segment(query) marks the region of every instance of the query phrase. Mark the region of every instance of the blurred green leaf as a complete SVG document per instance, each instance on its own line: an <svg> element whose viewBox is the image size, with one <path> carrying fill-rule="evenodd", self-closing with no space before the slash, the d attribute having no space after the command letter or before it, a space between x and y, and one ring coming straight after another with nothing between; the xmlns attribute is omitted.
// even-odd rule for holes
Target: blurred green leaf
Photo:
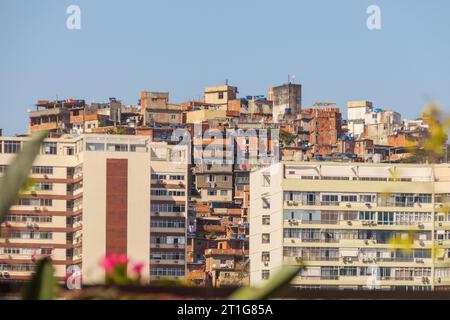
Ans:
<svg viewBox="0 0 450 320"><path fill-rule="evenodd" d="M292 280L304 267L302 264L297 266L285 266L261 288L244 287L234 292L228 299L235 300L261 300L266 299L281 289L289 285Z"/></svg>
<svg viewBox="0 0 450 320"><path fill-rule="evenodd" d="M57 287L57 281L53 273L53 267L51 263L49 258L43 258L37 265L36 270L26 288L24 292L23 298L26 300L50 300L54 299Z"/></svg>
<svg viewBox="0 0 450 320"><path fill-rule="evenodd" d="M21 151L14 159L9 166L4 176L0 180L0 223L4 222L4 220L10 208L15 202L21 190L27 183L27 179L35 159L39 152L41 143L47 135L47 131L41 131L32 135L29 141L25 142Z"/></svg>

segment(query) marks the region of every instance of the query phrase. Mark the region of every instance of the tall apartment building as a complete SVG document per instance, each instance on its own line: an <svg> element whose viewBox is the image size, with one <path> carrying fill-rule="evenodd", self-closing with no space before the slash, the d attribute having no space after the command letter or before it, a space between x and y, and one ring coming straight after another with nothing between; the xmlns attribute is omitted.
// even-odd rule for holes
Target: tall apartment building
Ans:
<svg viewBox="0 0 450 320"><path fill-rule="evenodd" d="M350 164L298 162L284 162L251 173L250 230L250 281L253 286L260 286L284 266L302 263L307 267L291 282L293 286L307 288L392 289L431 290L450 290L450 214L444 205L450 202L450 165Z"/></svg>
<svg viewBox="0 0 450 320"><path fill-rule="evenodd" d="M289 83L274 87L269 88L268 96L268 100L273 101L273 122L278 123L284 119L285 117L297 115L301 110L302 102L302 86L299 84L294 84L290 82Z"/></svg>
<svg viewBox="0 0 450 320"><path fill-rule="evenodd" d="M325 154L331 152L333 148L337 143L342 134L342 115L339 108L313 108L311 109L304 109L301 111L302 119L309 119L308 128L309 126L309 144L313 149L313 153Z"/></svg>
<svg viewBox="0 0 450 320"><path fill-rule="evenodd" d="M48 256L52 258L55 270L55 276L62 282L66 276L66 269L71 265L81 266L82 221L83 213L82 205L83 197L83 187L82 160L79 155L83 149L83 141L79 139L47 139L42 146L41 151L33 166L30 177L34 182L32 189L23 193L11 210L4 223L0 227L1 232L0 245L0 281L5 280L20 281L28 278L34 269L35 263L44 256ZM14 137L0 137L0 174L3 174L26 139Z"/></svg>
<svg viewBox="0 0 450 320"><path fill-rule="evenodd" d="M63 280L69 267L75 265L81 269L84 283L101 283L104 279L104 272L100 265L102 258L109 253L125 253L132 261L144 263L144 280L164 278L178 279L185 276L185 223L187 208L187 150L182 147L152 142L147 137L116 135L86 135L75 138L65 137L57 139L46 139L30 174L34 182L33 188L20 196L17 205L13 206L6 222L1 226L2 234L0 240L0 280L20 281L29 277L37 260L44 255L52 258L58 280ZM0 173L4 172L27 138L0 137Z"/></svg>

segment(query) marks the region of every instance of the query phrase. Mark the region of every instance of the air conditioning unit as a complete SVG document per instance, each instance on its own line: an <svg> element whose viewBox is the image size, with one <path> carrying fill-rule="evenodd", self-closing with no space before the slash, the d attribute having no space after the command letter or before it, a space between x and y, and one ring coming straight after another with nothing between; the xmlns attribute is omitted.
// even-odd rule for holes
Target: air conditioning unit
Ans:
<svg viewBox="0 0 450 320"><path fill-rule="evenodd" d="M347 225L351 226L352 225L352 221L348 220L347 223Z"/></svg>
<svg viewBox="0 0 450 320"><path fill-rule="evenodd" d="M364 244L369 245L369 241L368 240L364 240Z"/></svg>
<svg viewBox="0 0 450 320"><path fill-rule="evenodd" d="M422 259L416 258L415 261L417 263L424 263L424 260Z"/></svg>
<svg viewBox="0 0 450 320"><path fill-rule="evenodd" d="M438 240L438 245L443 245L443 240Z"/></svg>
<svg viewBox="0 0 450 320"><path fill-rule="evenodd" d="M270 264L266 261L264 261L264 266L268 267L267 266Z"/></svg>
<svg viewBox="0 0 450 320"><path fill-rule="evenodd" d="M292 206L293 205L293 201L287 201L288 206Z"/></svg>
<svg viewBox="0 0 450 320"><path fill-rule="evenodd" d="M160 245L158 244L155 245L156 248L160 248Z"/></svg>
<svg viewBox="0 0 450 320"><path fill-rule="evenodd" d="M160 260L156 260L155 263L160 263Z"/></svg>
<svg viewBox="0 0 450 320"><path fill-rule="evenodd" d="M294 201L293 204L295 206L299 205L297 204L299 203Z"/></svg>
<svg viewBox="0 0 450 320"><path fill-rule="evenodd" d="M438 223L439 227L442 227L442 222L440 222Z"/></svg>

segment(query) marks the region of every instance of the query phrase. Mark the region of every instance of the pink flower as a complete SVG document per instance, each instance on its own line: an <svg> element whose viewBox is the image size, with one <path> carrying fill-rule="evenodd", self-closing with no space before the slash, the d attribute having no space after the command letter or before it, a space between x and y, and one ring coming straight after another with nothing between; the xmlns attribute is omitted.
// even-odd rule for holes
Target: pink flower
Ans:
<svg viewBox="0 0 450 320"><path fill-rule="evenodd" d="M129 260L125 254L120 254L117 258L116 263L118 264L127 265L129 261Z"/></svg>
<svg viewBox="0 0 450 320"><path fill-rule="evenodd" d="M105 256L105 257L102 262L102 265L106 272L107 273L112 273L116 264L116 256L112 254L109 255Z"/></svg>
<svg viewBox="0 0 450 320"><path fill-rule="evenodd" d="M119 254L121 255L113 254L108 254L102 261L102 265L106 272L109 273L113 272L115 267L119 265L123 265L125 266L127 265L129 260L125 254Z"/></svg>
<svg viewBox="0 0 450 320"><path fill-rule="evenodd" d="M132 271L140 276L144 267L144 264L142 263L137 263L133 265Z"/></svg>

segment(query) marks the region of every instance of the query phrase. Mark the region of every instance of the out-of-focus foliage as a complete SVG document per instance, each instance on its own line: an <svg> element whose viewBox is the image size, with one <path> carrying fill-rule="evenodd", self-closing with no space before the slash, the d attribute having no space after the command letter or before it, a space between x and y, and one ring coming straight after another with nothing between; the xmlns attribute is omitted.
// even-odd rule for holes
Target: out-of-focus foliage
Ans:
<svg viewBox="0 0 450 320"><path fill-rule="evenodd" d="M272 295L287 286L304 267L303 263L296 266L285 266L267 282L264 286L260 288L244 287L238 290L231 295L229 299L234 300L261 300L269 298Z"/></svg>
<svg viewBox="0 0 450 320"><path fill-rule="evenodd" d="M427 139L417 146L411 146L407 149L414 155L412 157L404 160L401 162L420 163L428 162L431 163L437 163L445 159L447 150L446 149L448 137L447 130L450 130L450 119L443 112L440 106L436 103L432 103L425 107L422 117L424 123L428 124L428 135Z"/></svg>
<svg viewBox="0 0 450 320"><path fill-rule="evenodd" d="M28 183L27 182L28 176L30 172L34 161L40 150L40 145L47 135L47 131L42 131L32 135L29 141L25 142L22 149L8 167L4 176L0 180L0 224L4 221L10 207L14 204L22 189L27 187Z"/></svg>
<svg viewBox="0 0 450 320"><path fill-rule="evenodd" d="M37 264L35 273L33 275L31 281L27 285L24 292L23 297L26 300L53 300L57 292L57 281L54 275L53 267L49 259L50 258L44 258Z"/></svg>
<svg viewBox="0 0 450 320"><path fill-rule="evenodd" d="M393 248L398 249L406 253L410 253L413 251L414 239L416 233L414 230L410 230L406 235L406 237L404 236L397 236L390 239L389 243Z"/></svg>

